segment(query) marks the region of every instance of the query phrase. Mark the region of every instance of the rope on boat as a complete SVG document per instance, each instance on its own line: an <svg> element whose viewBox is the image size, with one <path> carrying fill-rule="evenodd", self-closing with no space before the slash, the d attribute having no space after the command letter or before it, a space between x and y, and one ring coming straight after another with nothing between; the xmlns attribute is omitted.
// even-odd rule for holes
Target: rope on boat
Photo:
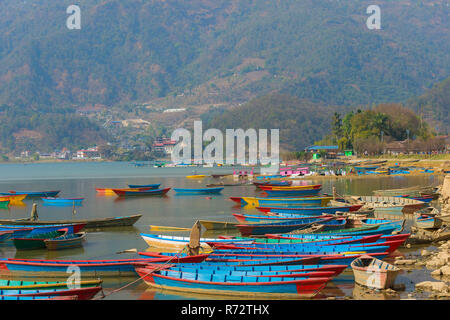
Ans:
<svg viewBox="0 0 450 320"><path fill-rule="evenodd" d="M174 259L179 257L179 255L183 253L187 248L187 246L184 247L178 252L168 260L166 262L162 263L160 267L159 268L155 268L146 274L131 282L125 285L106 294L104 293L103 288L102 288L101 292L102 296L91 299L94 300L99 300L118 292L141 280L156 271L162 270L166 265L170 264L170 262Z"/></svg>

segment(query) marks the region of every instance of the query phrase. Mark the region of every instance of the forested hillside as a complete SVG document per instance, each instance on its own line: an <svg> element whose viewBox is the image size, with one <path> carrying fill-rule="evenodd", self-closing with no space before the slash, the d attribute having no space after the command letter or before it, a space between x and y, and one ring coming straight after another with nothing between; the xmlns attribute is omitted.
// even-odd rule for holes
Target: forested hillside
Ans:
<svg viewBox="0 0 450 320"><path fill-rule="evenodd" d="M387 101L403 101L448 76L450 44L448 18L449 8L444 0L422 1L377 1L382 13L381 30L369 30L366 26L367 15L366 10L373 1L297 0L272 1L224 0L162 1L126 0L99 0L79 1L82 19L81 30L67 30L66 25L66 8L74 2L67 0L47 1L2 0L0 6L0 103L45 108L64 105L71 106L102 104L109 106L121 103L139 102L181 92L186 92L215 78L228 82L237 74L252 74L251 79L237 86L225 96L215 91L222 100L237 97L243 100L278 89L296 96L335 105L369 103Z"/></svg>

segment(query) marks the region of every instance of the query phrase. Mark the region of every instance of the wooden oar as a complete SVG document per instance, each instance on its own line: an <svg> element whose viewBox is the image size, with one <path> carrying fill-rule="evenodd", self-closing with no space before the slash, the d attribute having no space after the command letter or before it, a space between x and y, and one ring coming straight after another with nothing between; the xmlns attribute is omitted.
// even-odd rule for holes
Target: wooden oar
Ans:
<svg viewBox="0 0 450 320"><path fill-rule="evenodd" d="M150 225L150 231L189 231L192 229L190 228L172 227L170 226L162 226Z"/></svg>

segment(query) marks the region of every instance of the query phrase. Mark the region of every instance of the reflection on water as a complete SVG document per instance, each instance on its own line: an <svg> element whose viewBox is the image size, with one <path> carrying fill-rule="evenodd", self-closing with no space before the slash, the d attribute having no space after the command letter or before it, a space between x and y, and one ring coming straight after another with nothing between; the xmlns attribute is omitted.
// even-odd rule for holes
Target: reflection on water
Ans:
<svg viewBox="0 0 450 320"><path fill-rule="evenodd" d="M120 259L138 257L135 253L118 254L117 252L133 248L139 250L163 251L156 248L149 248L139 233L150 233L149 225L184 227L191 228L197 219L236 222L231 212L238 212L258 213L256 208L243 208L227 198L231 196L260 196L260 192L253 186L225 187L220 195L175 195L172 189L166 196L157 196L126 198L97 194L95 187L125 187L129 184L139 184L162 183L161 187L199 188L211 183L218 183L218 179L206 178L201 181L194 181L184 178L192 172L192 168L166 168L136 167L129 163L67 163L45 164L0 164L0 192L10 190L61 190L60 197L70 197L74 195L85 198L81 207L76 207L76 215L72 214L72 207L44 206L40 199L34 200L38 205L38 212L40 220L90 219L139 214L143 215L133 227L121 227L102 230L87 230L87 238L82 248L49 252L45 250L17 251L11 244L0 244L0 257L5 258L67 259ZM308 183L319 183L323 185L323 192L331 193L335 185L339 194L370 195L373 190L409 187L415 185L436 185L443 179L432 176L410 177L404 178L392 176L375 179L316 180ZM107 299L170 299L205 299L209 297L190 297L156 290L153 295L146 284L141 281L107 297ZM328 284L323 296L332 296L333 292L338 296L352 296L353 284L343 276ZM25 200L23 206L12 206L7 210L0 210L0 219L12 219L29 217L33 200ZM136 279L125 281L121 278L104 280L105 292L118 288ZM196 170L203 174L232 172L233 168L207 168ZM236 235L235 231L230 230L217 232L208 231L201 236L207 237L215 237L219 235ZM405 230L408 231L413 222L412 215L402 217L407 219ZM188 230L183 232L164 232L164 234L186 236L190 235ZM396 219L400 217L384 215L385 218ZM221 299L218 295L209 299ZM224 178L224 182L233 180Z"/></svg>

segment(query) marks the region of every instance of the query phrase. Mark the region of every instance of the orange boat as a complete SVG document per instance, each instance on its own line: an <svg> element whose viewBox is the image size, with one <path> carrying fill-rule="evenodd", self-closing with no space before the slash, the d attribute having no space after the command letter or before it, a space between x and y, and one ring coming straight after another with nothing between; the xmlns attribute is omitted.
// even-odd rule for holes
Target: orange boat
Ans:
<svg viewBox="0 0 450 320"><path fill-rule="evenodd" d="M0 201L4 200L4 201L8 200L11 202L8 204L13 205L23 205L23 201L27 196L27 194L19 194L21 195L16 195L0 196Z"/></svg>

